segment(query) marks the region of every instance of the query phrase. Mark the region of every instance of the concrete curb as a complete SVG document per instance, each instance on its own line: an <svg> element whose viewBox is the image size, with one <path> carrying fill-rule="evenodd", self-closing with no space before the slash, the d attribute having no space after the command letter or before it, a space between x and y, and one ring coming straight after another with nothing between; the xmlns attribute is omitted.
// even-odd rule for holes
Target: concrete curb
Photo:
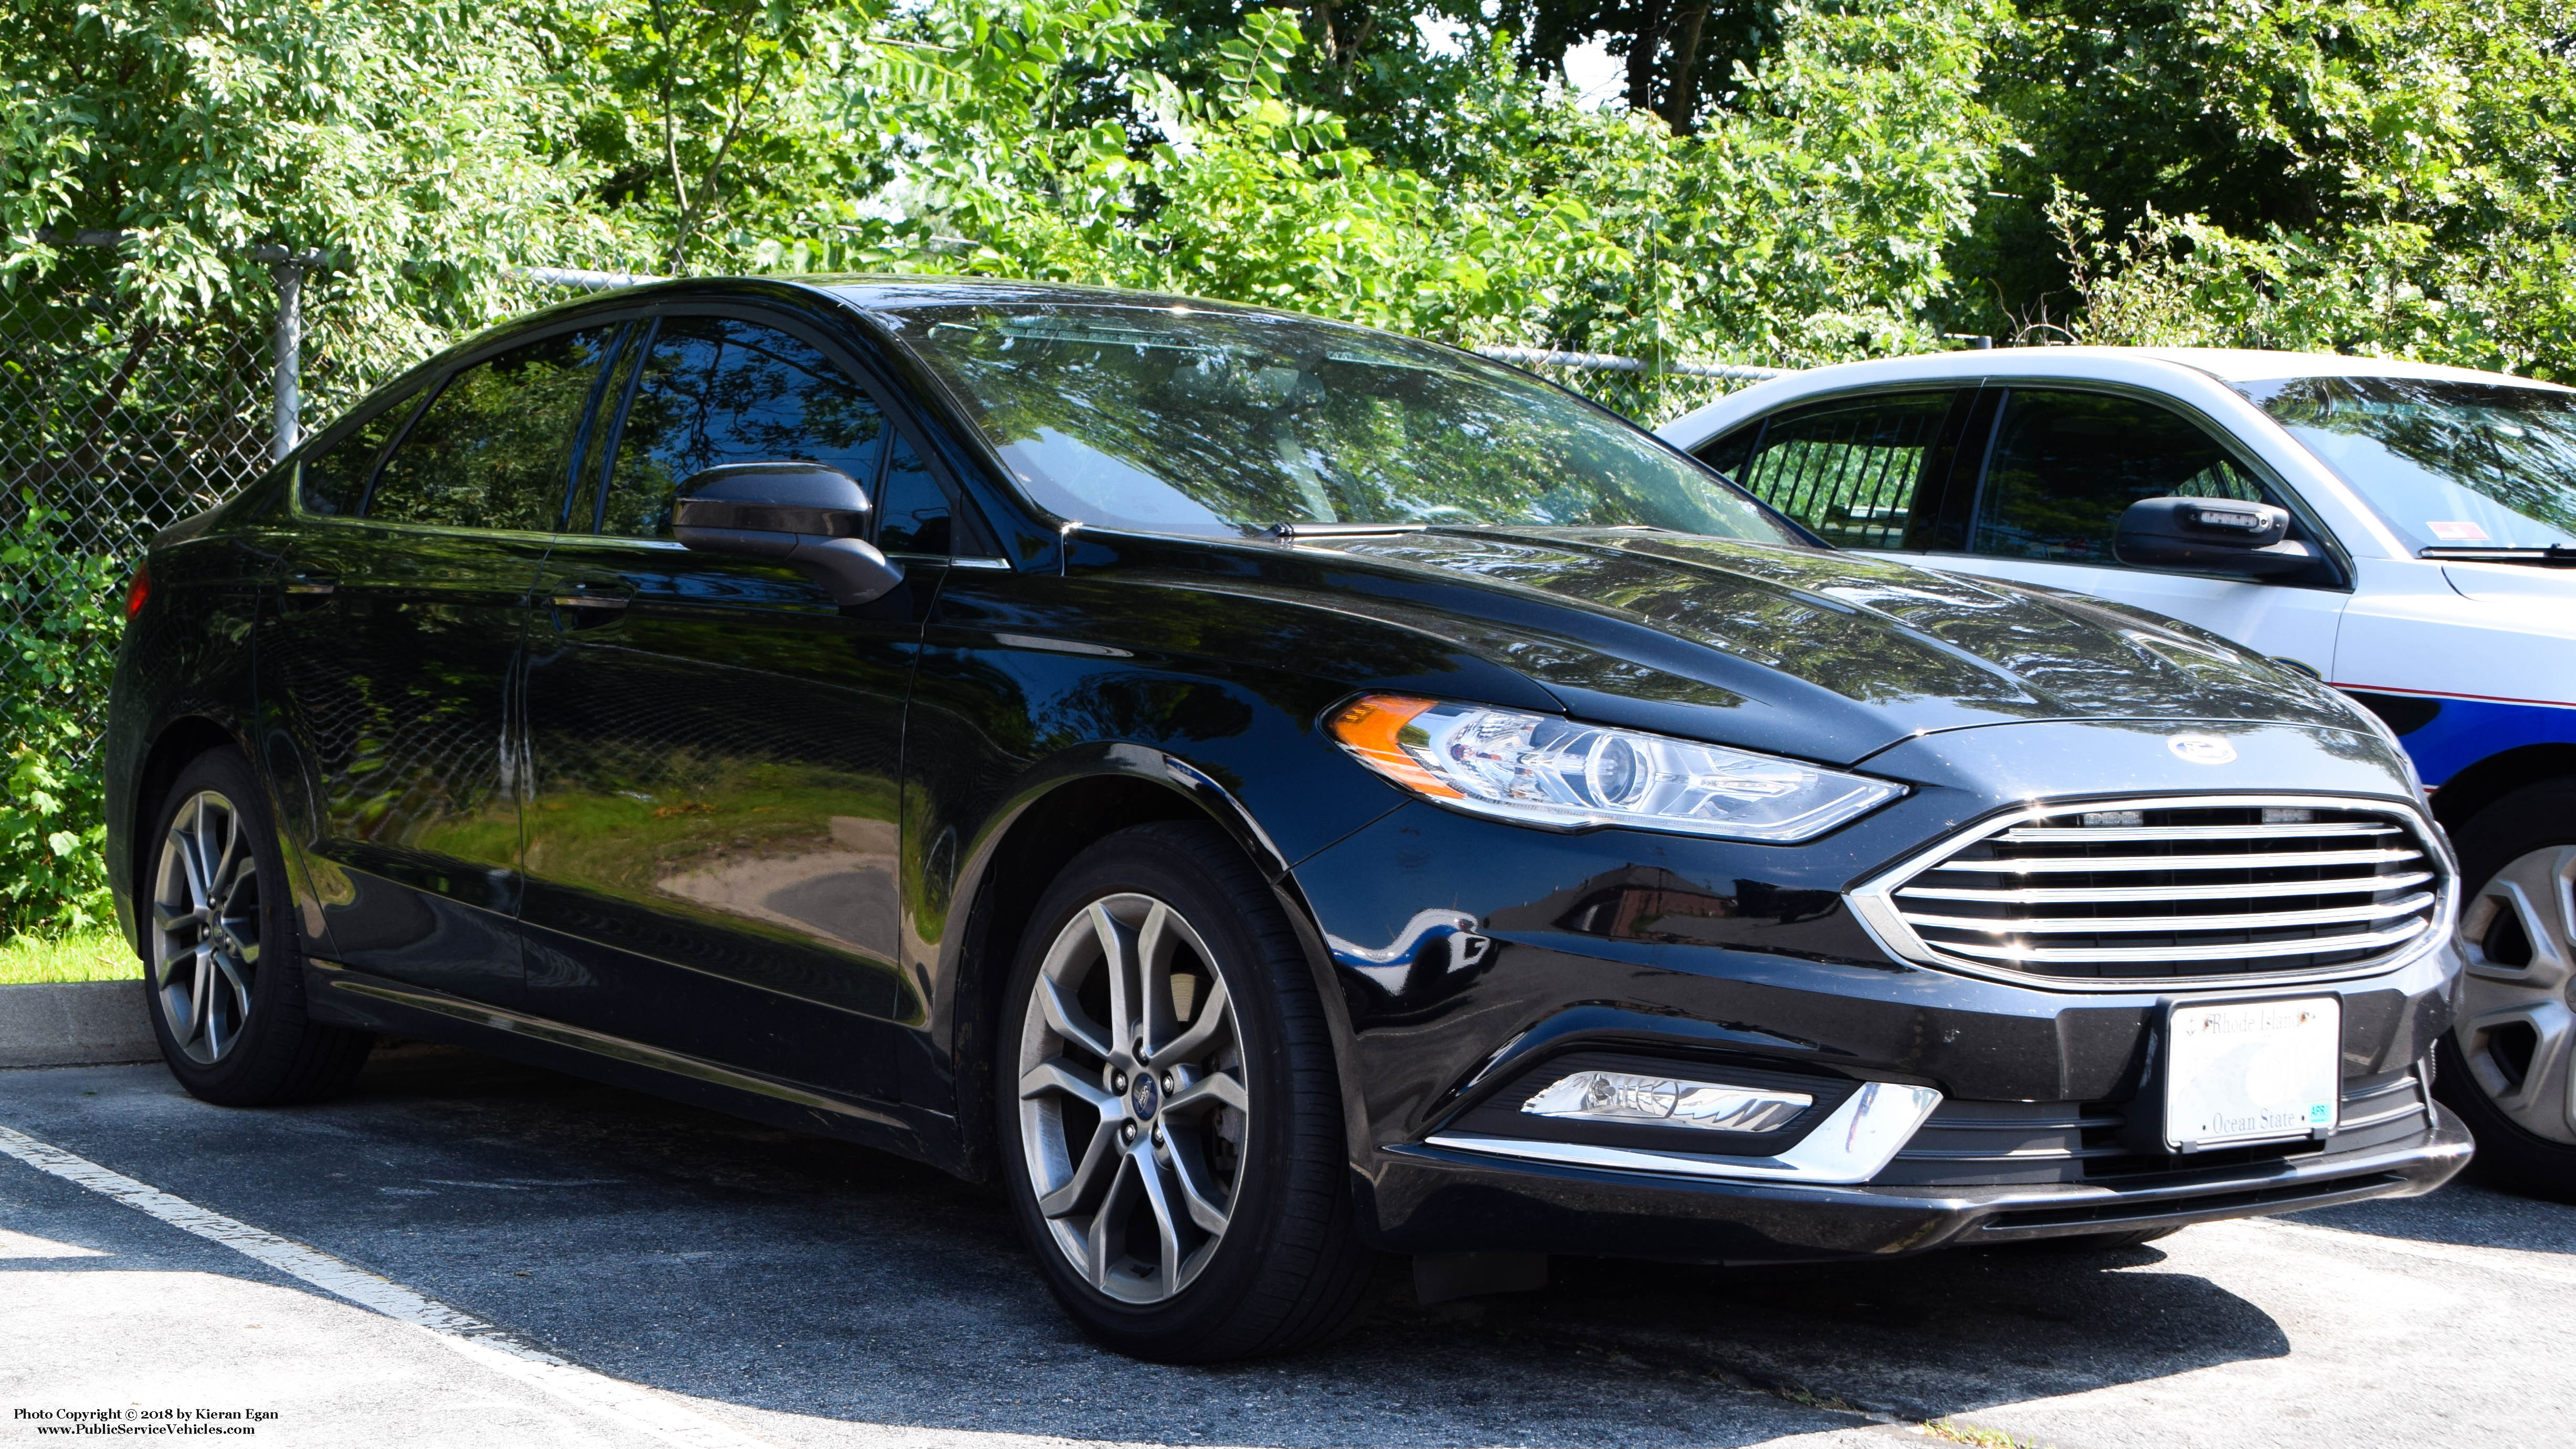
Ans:
<svg viewBox="0 0 2576 1449"><path fill-rule="evenodd" d="M160 1053L139 981L121 981L0 986L0 1068L118 1064L159 1060Z"/></svg>

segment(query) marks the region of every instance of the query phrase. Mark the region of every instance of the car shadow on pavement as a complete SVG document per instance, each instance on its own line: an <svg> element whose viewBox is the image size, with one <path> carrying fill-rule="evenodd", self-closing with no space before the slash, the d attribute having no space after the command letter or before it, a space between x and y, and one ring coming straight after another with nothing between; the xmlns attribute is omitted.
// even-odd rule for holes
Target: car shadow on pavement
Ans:
<svg viewBox="0 0 2576 1449"><path fill-rule="evenodd" d="M1388 1263L1353 1329L1328 1347L1293 1359L1194 1369L1133 1363L1092 1346L1056 1311L1024 1256L998 1194L899 1159L447 1048L400 1046L381 1053L348 1099L314 1108L232 1113L190 1101L158 1070L128 1069L58 1119L14 1096L1 1118L194 1201L344 1257L614 1376L701 1399L860 1423L1146 1442L1273 1446L1495 1443L1602 1446L1738 1444L1844 1422L1852 1409L1922 1419L2287 1354L2285 1332L2263 1310L2145 1248L2089 1252L2012 1247L1860 1265L1734 1271L1604 1259L1559 1259L1546 1290L1423 1307L1401 1263Z"/></svg>

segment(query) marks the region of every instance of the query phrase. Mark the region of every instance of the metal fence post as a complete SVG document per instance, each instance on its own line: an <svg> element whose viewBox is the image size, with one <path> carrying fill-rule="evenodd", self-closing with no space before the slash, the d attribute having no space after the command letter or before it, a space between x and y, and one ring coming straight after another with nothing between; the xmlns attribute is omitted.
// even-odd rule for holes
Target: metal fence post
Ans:
<svg viewBox="0 0 2576 1449"><path fill-rule="evenodd" d="M307 271L323 263L321 252L291 253L282 247L263 246L254 252L255 259L268 263L277 288L278 305L273 330L273 395L274 399L272 461L283 461L301 439L300 359L301 337L301 291Z"/></svg>

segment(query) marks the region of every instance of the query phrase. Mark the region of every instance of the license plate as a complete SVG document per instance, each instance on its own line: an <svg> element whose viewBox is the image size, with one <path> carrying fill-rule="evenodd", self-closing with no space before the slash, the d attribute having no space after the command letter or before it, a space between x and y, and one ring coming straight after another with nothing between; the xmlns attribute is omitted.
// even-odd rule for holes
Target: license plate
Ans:
<svg viewBox="0 0 2576 1449"><path fill-rule="evenodd" d="M2169 1021L2164 1133L2167 1146L2180 1151L2323 1135L2337 1124L2340 1092L2340 1014L2338 998L2329 997L2279 1001L2181 1004L2173 1008Z"/></svg>

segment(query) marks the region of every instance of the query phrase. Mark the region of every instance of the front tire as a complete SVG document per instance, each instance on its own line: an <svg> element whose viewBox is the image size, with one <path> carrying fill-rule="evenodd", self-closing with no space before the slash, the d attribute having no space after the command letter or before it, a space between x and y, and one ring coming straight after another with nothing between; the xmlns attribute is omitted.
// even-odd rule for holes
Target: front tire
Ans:
<svg viewBox="0 0 2576 1449"><path fill-rule="evenodd" d="M1113 834L1076 859L1049 888L1027 930L1008 990L997 1055L996 1130L1015 1219L1058 1303L1097 1341L1132 1356L1165 1362L1207 1362L1296 1350L1330 1335L1355 1308L1369 1265L1353 1221L1332 1044L1306 958L1273 892L1224 834L1205 824L1154 823Z"/></svg>
<svg viewBox="0 0 2576 1449"><path fill-rule="evenodd" d="M2465 1120L2477 1139L2477 1160L2528 1192L2576 1202L2576 1028L2576 779L2559 779L2528 787L2484 808L2458 834L2464 887L2459 944L2465 961L2457 1019L2439 1047L2436 1094Z"/></svg>
<svg viewBox="0 0 2576 1449"><path fill-rule="evenodd" d="M137 895L142 914L148 1008L165 1061L185 1089L203 1100L227 1106L257 1106L316 1100L344 1091L364 1063L373 1039L366 1033L312 1023L307 1016L300 949L279 851L255 775L238 751L219 748L186 765L158 810L149 867Z"/></svg>

